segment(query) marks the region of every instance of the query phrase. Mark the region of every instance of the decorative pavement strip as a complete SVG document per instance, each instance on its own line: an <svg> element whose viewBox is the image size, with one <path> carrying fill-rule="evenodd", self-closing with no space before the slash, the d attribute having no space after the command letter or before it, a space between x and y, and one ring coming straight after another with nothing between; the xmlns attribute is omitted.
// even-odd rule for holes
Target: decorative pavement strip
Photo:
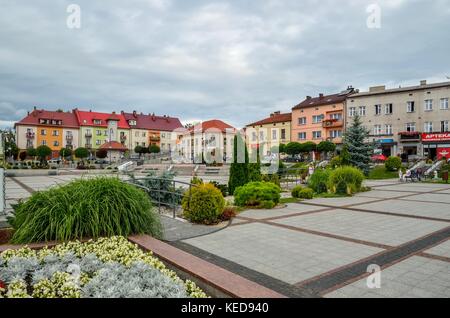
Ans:
<svg viewBox="0 0 450 318"><path fill-rule="evenodd" d="M10 177L10 179L16 183L25 190L31 194L32 194L36 191L35 190L25 184L16 178L14 177Z"/></svg>
<svg viewBox="0 0 450 318"><path fill-rule="evenodd" d="M311 291L304 287L299 287L289 284L277 279L244 266L198 248L187 243L178 241L179 242L169 242L168 244L216 265L245 278L277 292L291 298L317 298L319 296Z"/></svg>
<svg viewBox="0 0 450 318"><path fill-rule="evenodd" d="M450 227L441 230L391 249L384 251L369 257L326 273L317 276L302 282L295 284L296 286L306 290L310 290L315 294L322 295L326 294L370 275L366 270L370 265L377 264L383 269L391 266L399 262L433 247L440 244L445 241L450 237Z"/></svg>
<svg viewBox="0 0 450 318"><path fill-rule="evenodd" d="M417 256L419 256L427 258L441 261L448 262L450 263L450 257L448 257L432 254L424 252L420 252L422 253L418 253Z"/></svg>

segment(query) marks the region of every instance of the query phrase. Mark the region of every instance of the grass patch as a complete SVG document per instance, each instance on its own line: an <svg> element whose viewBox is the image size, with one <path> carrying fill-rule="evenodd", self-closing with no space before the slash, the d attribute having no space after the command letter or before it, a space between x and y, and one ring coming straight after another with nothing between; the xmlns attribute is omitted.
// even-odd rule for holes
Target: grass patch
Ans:
<svg viewBox="0 0 450 318"><path fill-rule="evenodd" d="M383 166L378 166L376 167L370 171L369 176L366 178L369 180L377 180L394 179L398 179L398 172L396 171L387 171L385 167Z"/></svg>
<svg viewBox="0 0 450 318"><path fill-rule="evenodd" d="M162 229L159 217L154 210L147 194L143 191L116 178L101 177L89 180L77 180L66 185L33 194L30 198L14 207L14 216L8 221L15 231L12 238L13 243L22 244L55 240L64 241L86 238L108 237L118 235L127 237L132 234L149 234L157 237L161 237Z"/></svg>
<svg viewBox="0 0 450 318"><path fill-rule="evenodd" d="M279 203L282 204L297 203L303 201L301 200L296 198L290 197L288 198L281 198Z"/></svg>

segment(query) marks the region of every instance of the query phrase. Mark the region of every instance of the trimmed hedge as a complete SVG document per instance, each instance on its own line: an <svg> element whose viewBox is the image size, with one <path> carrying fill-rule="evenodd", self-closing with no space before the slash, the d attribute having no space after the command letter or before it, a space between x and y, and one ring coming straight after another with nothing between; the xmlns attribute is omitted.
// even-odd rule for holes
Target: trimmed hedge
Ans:
<svg viewBox="0 0 450 318"><path fill-rule="evenodd" d="M310 188L304 188L300 186L296 186L292 191L292 197L300 199L313 199L314 195L314 191Z"/></svg>
<svg viewBox="0 0 450 318"><path fill-rule="evenodd" d="M184 216L192 222L209 224L217 222L223 211L225 204L224 198L220 190L213 185L208 183L209 184L202 184L197 187L193 187L185 193L185 195L182 200L182 205L184 213Z"/></svg>
<svg viewBox="0 0 450 318"><path fill-rule="evenodd" d="M236 189L234 194L235 198L235 204L238 206L245 206L265 208L272 208L278 204L281 197L280 193L281 191L280 187L270 182L253 182L245 185Z"/></svg>

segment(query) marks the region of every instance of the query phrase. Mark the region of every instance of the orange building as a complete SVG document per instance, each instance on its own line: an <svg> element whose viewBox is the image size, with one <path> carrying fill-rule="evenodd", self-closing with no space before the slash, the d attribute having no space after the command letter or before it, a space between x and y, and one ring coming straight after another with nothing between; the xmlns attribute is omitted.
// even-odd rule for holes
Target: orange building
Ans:
<svg viewBox="0 0 450 318"><path fill-rule="evenodd" d="M341 93L330 95L326 95L321 94L317 97L307 96L305 100L292 109L291 140L301 143L311 141L317 143L324 141L330 141L341 145L344 128L344 112L346 100L348 95L354 92L354 88L350 87Z"/></svg>

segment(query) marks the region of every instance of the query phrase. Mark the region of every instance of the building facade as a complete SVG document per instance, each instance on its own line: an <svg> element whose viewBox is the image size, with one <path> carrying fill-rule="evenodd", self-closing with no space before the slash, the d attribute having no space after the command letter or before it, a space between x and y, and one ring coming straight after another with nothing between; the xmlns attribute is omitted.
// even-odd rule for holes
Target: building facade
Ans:
<svg viewBox="0 0 450 318"><path fill-rule="evenodd" d="M54 111L38 110L36 108L31 112L22 120L15 124L16 134L16 143L19 149L23 151L30 148L36 148L42 145L48 146L52 151L52 158L59 157L59 152L61 148L65 148L76 149L79 145L79 127L76 115L72 112Z"/></svg>
<svg viewBox="0 0 450 318"><path fill-rule="evenodd" d="M131 130L130 135L131 142L130 145L130 149L134 150L136 146L148 147L154 145L160 147L162 153L169 153L176 146L176 133L173 132L183 127L179 119L167 116L158 116L154 114L146 114L134 112L132 113L128 113L122 112L122 114L125 118Z"/></svg>
<svg viewBox="0 0 450 318"><path fill-rule="evenodd" d="M394 155L407 155L411 159L425 157L433 159L437 158L439 153L446 149L450 149L449 123L450 119L449 101L450 95L450 82L429 84L425 81L421 81L420 85L408 87L388 89L384 86L371 87L368 92L358 92L349 96L346 105L346 121L348 125L356 114L360 116L363 123L370 131L370 140L376 143L378 153L382 153L387 156Z"/></svg>
<svg viewBox="0 0 450 318"><path fill-rule="evenodd" d="M306 96L306 99L292 109L291 140L298 142L313 142L318 144L323 141L330 141L337 144L341 144L343 135L345 128L344 112L347 96L354 92L354 88L350 87L341 93L330 95L325 95L321 94L317 97Z"/></svg>
<svg viewBox="0 0 450 318"><path fill-rule="evenodd" d="M236 129L230 125L220 120L210 120L196 125L188 129L186 129L183 133L179 130L180 138L176 151L179 156L178 160L188 163L194 162L199 164L204 162L209 163L219 163L230 162L233 155L233 145L234 137L236 134Z"/></svg>
<svg viewBox="0 0 450 318"><path fill-rule="evenodd" d="M92 154L104 144L110 141L110 138L108 128L108 120L112 114L87 111L81 111L77 109L73 111L77 117L80 129L79 132L80 146L89 149ZM119 142L128 149L131 149L130 140L130 127L122 114L115 114L113 111L113 115L118 117L117 130L117 142Z"/></svg>
<svg viewBox="0 0 450 318"><path fill-rule="evenodd" d="M288 144L291 140L291 113L282 113L278 111L269 115L269 117L246 126L246 140L248 145L251 150L261 148L260 154L269 155L272 153L273 147L277 147L281 144Z"/></svg>

